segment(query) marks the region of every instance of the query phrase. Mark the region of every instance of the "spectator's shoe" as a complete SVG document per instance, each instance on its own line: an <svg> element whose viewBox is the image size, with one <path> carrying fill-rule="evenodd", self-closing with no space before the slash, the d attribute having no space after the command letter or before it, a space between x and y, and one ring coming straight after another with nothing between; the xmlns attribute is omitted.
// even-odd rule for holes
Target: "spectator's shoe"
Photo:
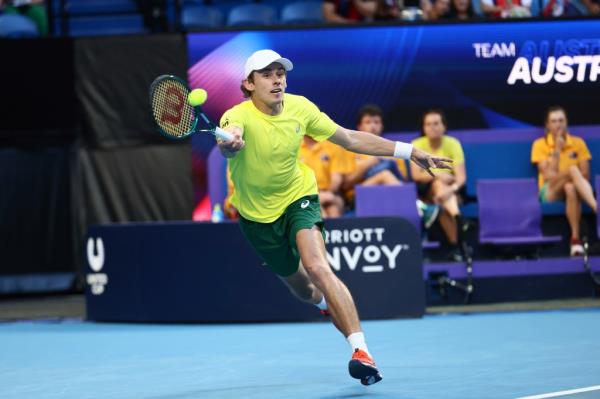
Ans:
<svg viewBox="0 0 600 399"><path fill-rule="evenodd" d="M572 257L583 256L584 254L584 249L582 244L580 240L572 237L571 241L570 250L570 254Z"/></svg>
<svg viewBox="0 0 600 399"><path fill-rule="evenodd" d="M382 377L373 359L365 352L356 348L348 365L350 374L354 379L359 379L363 385L372 385L382 380Z"/></svg>
<svg viewBox="0 0 600 399"><path fill-rule="evenodd" d="M423 221L424 225L426 229L430 228L437 218L439 213L439 205L427 204L420 200L417 200L417 206L418 212Z"/></svg>
<svg viewBox="0 0 600 399"><path fill-rule="evenodd" d="M464 262L464 258L458 246L453 246L447 253L446 257L449 261L458 262Z"/></svg>

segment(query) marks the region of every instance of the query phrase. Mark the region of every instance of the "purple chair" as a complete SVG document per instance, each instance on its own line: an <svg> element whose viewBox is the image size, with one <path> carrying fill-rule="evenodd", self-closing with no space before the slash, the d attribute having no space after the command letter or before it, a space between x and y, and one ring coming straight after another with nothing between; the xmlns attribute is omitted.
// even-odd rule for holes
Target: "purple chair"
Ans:
<svg viewBox="0 0 600 399"><path fill-rule="evenodd" d="M561 240L562 236L543 236L541 229L541 207L538 197L538 189L535 179L479 179L477 183L477 195L479 206L479 222L480 226L479 239L482 244L503 245L522 245L541 244L557 242Z"/></svg>
<svg viewBox="0 0 600 399"><path fill-rule="evenodd" d="M355 193L355 210L356 216L362 217L375 216L397 216L405 218L415 226L421 235L421 220L416 206L417 194L415 183L409 183L398 186L356 186ZM422 245L424 249L438 248L441 243L435 242L423 241Z"/></svg>
<svg viewBox="0 0 600 399"><path fill-rule="evenodd" d="M208 192L212 208L218 202L222 207L224 201L227 196L227 182L226 173L227 164L226 160L222 155L217 146L215 146L211 151L209 155L207 164L208 170Z"/></svg>

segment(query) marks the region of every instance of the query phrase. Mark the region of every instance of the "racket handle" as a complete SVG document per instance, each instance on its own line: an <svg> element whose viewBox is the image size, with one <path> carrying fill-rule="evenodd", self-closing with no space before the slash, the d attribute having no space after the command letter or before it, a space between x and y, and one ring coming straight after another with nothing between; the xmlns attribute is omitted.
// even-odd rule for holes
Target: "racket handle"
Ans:
<svg viewBox="0 0 600 399"><path fill-rule="evenodd" d="M224 141L229 141L233 140L233 135L230 133L224 130L219 127L215 127L214 133L217 138Z"/></svg>

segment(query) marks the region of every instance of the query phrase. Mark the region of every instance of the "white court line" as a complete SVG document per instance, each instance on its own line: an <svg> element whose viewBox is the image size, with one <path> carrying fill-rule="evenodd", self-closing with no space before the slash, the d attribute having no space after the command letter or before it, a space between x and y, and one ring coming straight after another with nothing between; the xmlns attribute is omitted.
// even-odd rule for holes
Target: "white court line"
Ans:
<svg viewBox="0 0 600 399"><path fill-rule="evenodd" d="M600 385L596 385L598 386L593 386L584 388L580 388L576 389L549 393L517 398L515 399L540 399L557 397L567 395L598 390L600 390Z"/></svg>

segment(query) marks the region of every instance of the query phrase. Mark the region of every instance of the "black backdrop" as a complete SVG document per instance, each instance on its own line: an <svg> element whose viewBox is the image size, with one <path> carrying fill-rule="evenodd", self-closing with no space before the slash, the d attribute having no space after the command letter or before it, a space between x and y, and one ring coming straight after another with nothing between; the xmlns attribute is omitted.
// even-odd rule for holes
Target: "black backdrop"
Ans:
<svg viewBox="0 0 600 399"><path fill-rule="evenodd" d="M151 122L148 101L148 86L157 75L168 73L186 77L187 61L185 35L157 35L156 36L0 41L1 71L4 78L0 106L3 111L0 122L0 293L6 293L73 288L74 278L65 287L57 287L53 279L58 273L80 275L82 240L88 226L95 223L129 221L190 220L193 209L193 195L191 171L191 152L189 144L169 142L157 134ZM38 277L34 285L29 281L31 274Z"/></svg>

